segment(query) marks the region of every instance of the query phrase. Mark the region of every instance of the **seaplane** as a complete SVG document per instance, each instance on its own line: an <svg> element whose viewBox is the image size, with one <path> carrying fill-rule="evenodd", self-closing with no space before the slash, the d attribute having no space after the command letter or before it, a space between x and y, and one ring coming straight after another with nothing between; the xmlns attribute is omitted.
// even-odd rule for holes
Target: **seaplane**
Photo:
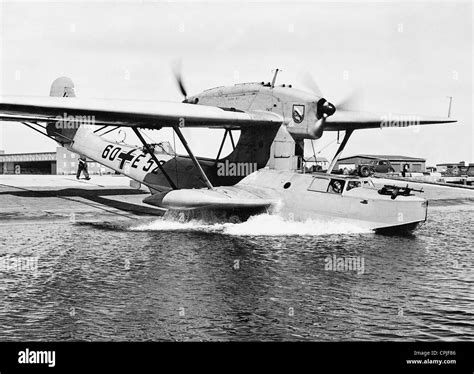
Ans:
<svg viewBox="0 0 474 374"><path fill-rule="evenodd" d="M114 170L130 178L135 185L148 187L150 194L143 202L170 212L185 212L189 218L203 211L211 211L244 220L253 215L262 213L277 214L291 221L316 220L322 224L326 221L345 222L378 232L410 232L427 219L427 200L413 194L413 188L378 188L370 177L364 178L333 173L335 165L354 131L366 129L400 126L400 119L409 118L402 126L436 124L457 122L450 118L445 118L373 113L349 110L342 105L335 105L324 97L317 86L310 93L287 84L276 84L279 69L276 69L271 82L254 82L211 88L200 93L188 96L181 74L176 74L176 80L185 100L181 102L160 102L132 100L76 98L74 83L69 77L60 77L51 84L50 96L40 97L0 96L0 121L19 122L52 139L67 149ZM307 172L303 166L305 139L317 140L327 131L345 133L327 170L322 172ZM183 129L204 128L225 130L216 158L196 157L182 132ZM145 141L143 130L158 130L171 127L186 151L186 155L158 152L156 144ZM143 146L129 145L104 139L105 134L120 128L130 128ZM234 148L228 156L221 157L222 149L228 137ZM240 131L240 138L235 143L233 133L236 129Z"/></svg>

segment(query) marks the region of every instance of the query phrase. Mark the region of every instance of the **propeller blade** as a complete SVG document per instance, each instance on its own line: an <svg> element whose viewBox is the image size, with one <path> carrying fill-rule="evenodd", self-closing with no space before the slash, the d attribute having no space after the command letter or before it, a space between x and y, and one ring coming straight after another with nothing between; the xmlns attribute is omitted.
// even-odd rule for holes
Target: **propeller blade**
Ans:
<svg viewBox="0 0 474 374"><path fill-rule="evenodd" d="M173 67L173 72L178 86L181 93L184 97L186 100L187 96L187 92L184 84L182 75L181 70L181 63L179 62L180 63L175 63Z"/></svg>
<svg viewBox="0 0 474 374"><path fill-rule="evenodd" d="M186 90L181 76L178 76L176 77L177 81L180 91L186 100L187 96L187 92Z"/></svg>
<svg viewBox="0 0 474 374"><path fill-rule="evenodd" d="M351 92L344 97L335 104L336 108L339 110L359 110L357 111L363 110L363 96L362 92L359 88L355 88L351 90Z"/></svg>
<svg viewBox="0 0 474 374"><path fill-rule="evenodd" d="M322 97L322 95L321 91L314 78L309 72L305 72L303 75L303 82L306 87L312 91L316 96L321 97Z"/></svg>

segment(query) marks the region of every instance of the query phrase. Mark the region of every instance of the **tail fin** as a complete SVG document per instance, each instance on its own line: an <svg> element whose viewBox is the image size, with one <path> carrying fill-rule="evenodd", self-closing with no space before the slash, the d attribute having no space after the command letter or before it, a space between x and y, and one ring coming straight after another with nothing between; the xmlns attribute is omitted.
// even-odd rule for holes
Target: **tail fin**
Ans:
<svg viewBox="0 0 474 374"><path fill-rule="evenodd" d="M50 90L50 96L53 97L75 97L74 84L70 78L66 77L60 77L56 79L55 79L52 84Z"/></svg>
<svg viewBox="0 0 474 374"><path fill-rule="evenodd" d="M60 143L64 145L65 144L71 143L78 128L77 124L68 124L67 121L59 121L54 123L48 123L46 128L48 134L56 139ZM70 78L66 77L59 77L53 81L50 90L50 97L76 97L74 89L74 83ZM67 112L63 115L67 118Z"/></svg>

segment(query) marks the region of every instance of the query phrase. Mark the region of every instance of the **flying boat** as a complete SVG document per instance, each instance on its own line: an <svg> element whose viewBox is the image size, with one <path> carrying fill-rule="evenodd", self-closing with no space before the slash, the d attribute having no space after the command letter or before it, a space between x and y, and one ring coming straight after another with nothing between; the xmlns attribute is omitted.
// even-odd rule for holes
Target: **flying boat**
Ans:
<svg viewBox="0 0 474 374"><path fill-rule="evenodd" d="M419 192L408 187L385 186L381 188L375 186L372 179L333 173L335 166L354 131L395 126L426 125L457 122L450 118L444 118L355 111L329 102L316 87L311 93L286 84L276 84L278 68L271 82L253 82L213 88L188 96L180 73L175 76L184 98L183 102L162 102L139 100L91 99L76 97L74 84L70 78L60 77L52 83L49 97L0 96L0 120L21 123L50 138L69 150L101 164L131 178L137 184L148 187L150 194L143 202L171 212L184 212L189 218L202 211L213 211L241 219L265 212L279 215L291 221L303 221L308 220L346 222L379 232L393 231L410 232L427 219L427 201L413 192ZM304 167L304 139L318 140L326 132L343 132L344 136L326 172L307 172ZM199 157L194 154L183 133L184 129L203 128L225 130L216 158ZM186 155L158 152L159 143L146 142L142 130L158 130L171 127L186 151ZM129 145L108 140L103 136L112 131L130 127L143 146ZM220 157L226 140L231 142L232 150L229 155ZM240 131L239 141L234 140L235 131Z"/></svg>

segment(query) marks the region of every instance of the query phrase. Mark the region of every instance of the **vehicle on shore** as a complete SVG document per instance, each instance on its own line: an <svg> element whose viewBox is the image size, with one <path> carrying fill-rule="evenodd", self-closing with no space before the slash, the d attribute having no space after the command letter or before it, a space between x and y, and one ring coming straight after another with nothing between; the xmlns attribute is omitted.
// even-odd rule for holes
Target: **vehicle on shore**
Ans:
<svg viewBox="0 0 474 374"><path fill-rule="evenodd" d="M389 160L383 159L376 159L366 163L357 165L357 174L362 177L367 177L376 173L394 173L395 171Z"/></svg>

